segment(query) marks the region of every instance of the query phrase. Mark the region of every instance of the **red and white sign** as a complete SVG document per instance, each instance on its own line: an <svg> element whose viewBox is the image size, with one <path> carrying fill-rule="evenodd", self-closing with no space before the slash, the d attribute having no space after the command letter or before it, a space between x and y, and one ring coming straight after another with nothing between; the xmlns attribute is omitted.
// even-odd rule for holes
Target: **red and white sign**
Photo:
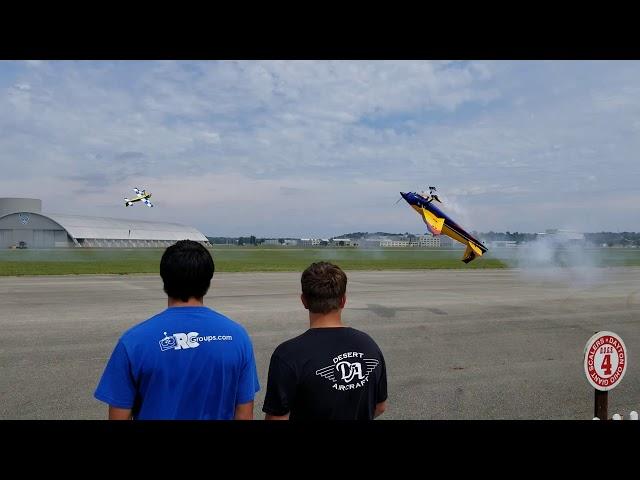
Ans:
<svg viewBox="0 0 640 480"><path fill-rule="evenodd" d="M627 362L627 355L626 348L621 338L613 332L605 331L601 331L592 336L587 343L585 348L584 367L587 378L594 388L601 391L607 391L616 387L620 382L626 370Z"/></svg>

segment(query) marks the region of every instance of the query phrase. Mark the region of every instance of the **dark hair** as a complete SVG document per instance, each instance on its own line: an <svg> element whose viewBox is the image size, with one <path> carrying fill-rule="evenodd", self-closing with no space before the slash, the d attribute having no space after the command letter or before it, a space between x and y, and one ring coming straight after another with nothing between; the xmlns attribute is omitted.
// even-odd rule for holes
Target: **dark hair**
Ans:
<svg viewBox="0 0 640 480"><path fill-rule="evenodd" d="M337 266L328 262L317 262L310 265L302 274L301 280L302 292L306 300L309 311L313 313L321 313L326 314L333 310L339 309L341 301L346 292L347 278L346 274Z"/></svg>
<svg viewBox="0 0 640 480"><path fill-rule="evenodd" d="M200 243L189 240L181 240L172 245L165 250L160 263L160 274L163 280L165 293L172 298L188 301L190 297L201 298L207 293L215 269L212 257L208 250Z"/></svg>

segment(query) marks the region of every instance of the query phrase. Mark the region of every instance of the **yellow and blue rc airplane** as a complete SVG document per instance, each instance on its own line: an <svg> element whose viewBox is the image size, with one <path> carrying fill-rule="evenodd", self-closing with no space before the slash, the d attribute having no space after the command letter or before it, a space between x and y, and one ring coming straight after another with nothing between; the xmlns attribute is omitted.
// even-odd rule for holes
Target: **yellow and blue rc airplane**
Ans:
<svg viewBox="0 0 640 480"><path fill-rule="evenodd" d="M399 193L402 197L421 217L432 235L439 235L443 234L467 246L466 247L462 261L468 263L477 257L482 255L488 250L482 243L467 232L433 204L434 200L441 203L437 195L433 194L435 188L431 186L429 195L424 192L418 193L417 192Z"/></svg>

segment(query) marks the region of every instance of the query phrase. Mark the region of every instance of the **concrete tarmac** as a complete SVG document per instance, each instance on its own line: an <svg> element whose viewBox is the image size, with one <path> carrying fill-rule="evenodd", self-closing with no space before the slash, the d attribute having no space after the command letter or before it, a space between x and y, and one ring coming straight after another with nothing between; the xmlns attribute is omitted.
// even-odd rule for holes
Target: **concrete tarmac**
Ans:
<svg viewBox="0 0 640 480"><path fill-rule="evenodd" d="M608 395L610 414L640 410L640 268L595 269L571 279L529 274L518 270L452 270L348 272L348 303L343 315L344 323L369 333L380 345L388 366L389 409L380 419L592 419L594 390L587 382L583 368L583 351L587 340L598 330L610 330L620 335L628 348L628 369L620 385ZM123 331L167 307L160 277L135 275L0 277L0 419L105 419L107 407L93 398L93 392L116 341ZM308 317L299 300L300 273L217 273L204 303L245 325L253 341L262 389L256 397L255 416L260 419L270 355L278 344L308 329Z"/></svg>

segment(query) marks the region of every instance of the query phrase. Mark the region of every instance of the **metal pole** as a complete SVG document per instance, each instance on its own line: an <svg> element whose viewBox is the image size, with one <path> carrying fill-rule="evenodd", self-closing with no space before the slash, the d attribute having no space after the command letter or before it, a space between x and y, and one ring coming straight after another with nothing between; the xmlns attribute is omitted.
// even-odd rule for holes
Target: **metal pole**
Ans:
<svg viewBox="0 0 640 480"><path fill-rule="evenodd" d="M594 406L594 416L602 420L608 420L608 391L602 391L595 389Z"/></svg>

